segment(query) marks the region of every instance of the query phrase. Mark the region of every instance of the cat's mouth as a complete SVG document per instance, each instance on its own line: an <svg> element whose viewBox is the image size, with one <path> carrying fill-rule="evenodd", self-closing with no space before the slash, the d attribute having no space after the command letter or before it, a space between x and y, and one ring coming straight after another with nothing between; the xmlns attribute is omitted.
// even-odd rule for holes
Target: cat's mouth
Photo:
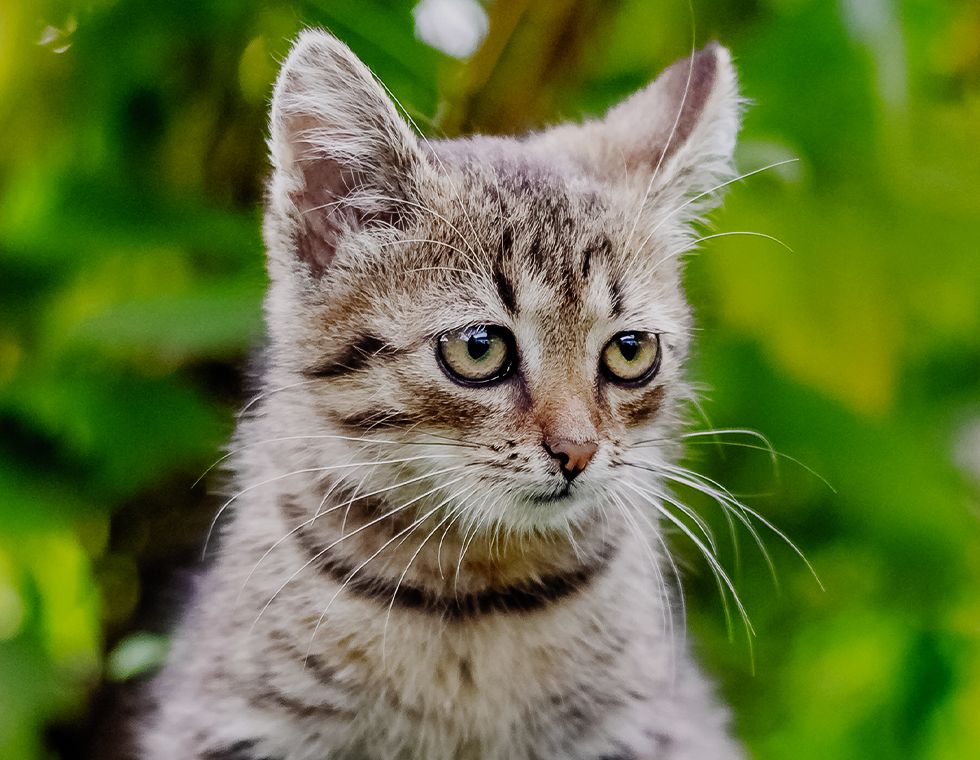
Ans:
<svg viewBox="0 0 980 760"><path fill-rule="evenodd" d="M543 494L537 494L532 497L532 502L540 504L550 504L562 501L567 499L571 496L572 490L571 483L566 482L560 487L550 492Z"/></svg>

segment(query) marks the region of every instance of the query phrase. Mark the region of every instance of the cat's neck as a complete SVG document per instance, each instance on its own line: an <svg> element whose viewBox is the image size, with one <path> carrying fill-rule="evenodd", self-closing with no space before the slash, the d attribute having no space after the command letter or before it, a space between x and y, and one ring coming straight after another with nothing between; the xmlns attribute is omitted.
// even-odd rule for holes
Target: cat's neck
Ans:
<svg viewBox="0 0 980 760"><path fill-rule="evenodd" d="M490 608L531 608L580 591L601 574L620 549L623 524L596 511L568 530L527 534L500 533L457 520L450 511L413 510L399 513L384 497L363 497L324 480L279 493L278 505L285 530L290 531L312 567L353 590L385 598L405 607L419 606L442 607L449 616L463 616Z"/></svg>

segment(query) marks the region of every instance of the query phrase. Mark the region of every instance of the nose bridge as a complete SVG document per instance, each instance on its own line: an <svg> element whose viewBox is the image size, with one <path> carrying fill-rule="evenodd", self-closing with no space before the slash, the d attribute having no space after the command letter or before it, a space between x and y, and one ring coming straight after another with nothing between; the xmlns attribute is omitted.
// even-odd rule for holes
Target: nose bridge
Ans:
<svg viewBox="0 0 980 760"><path fill-rule="evenodd" d="M530 370L531 399L534 418L540 431L542 448L558 463L561 472L569 483L585 470L598 449L598 433L599 412L594 390L595 379L588 370L583 337L575 328L576 321L568 314L563 315L552 313L539 324L540 333Z"/></svg>
<svg viewBox="0 0 980 760"><path fill-rule="evenodd" d="M596 379L588 372L584 335L576 327L580 320L576 309L572 308L557 313L553 310L541 315L537 325L537 346L531 383L534 414L545 439L563 440L581 443L597 440L598 412L594 389Z"/></svg>
<svg viewBox="0 0 980 760"><path fill-rule="evenodd" d="M581 387L585 384L571 382L567 378L544 384L538 391L536 402L536 417L545 440L564 440L578 443L593 442L597 439L596 415L590 387Z"/></svg>

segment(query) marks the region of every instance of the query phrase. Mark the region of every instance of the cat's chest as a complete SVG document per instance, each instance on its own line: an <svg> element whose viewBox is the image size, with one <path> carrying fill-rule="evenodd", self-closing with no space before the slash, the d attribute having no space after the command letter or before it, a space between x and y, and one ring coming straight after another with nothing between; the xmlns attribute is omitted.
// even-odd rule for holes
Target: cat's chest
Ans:
<svg viewBox="0 0 980 760"><path fill-rule="evenodd" d="M463 623L396 610L388 617L342 606L320 627L315 642L281 631L271 634L265 644L240 655L240 666L248 671L247 680L262 686L254 706L262 712L273 711L286 718L306 741L319 742L325 724L331 727L323 741L355 747L372 737L402 746L437 740L441 749L431 748L431 756L465 757L466 741L476 736L482 749L473 757L487 757L486 742L512 741L516 733L529 742L532 734L564 730L579 723L582 727L601 721L603 714L624 704L631 680L639 684L647 680L641 641L618 632L616 620L600 625L585 599L558 609L530 614L517 613ZM378 748L375 756L395 758Z"/></svg>

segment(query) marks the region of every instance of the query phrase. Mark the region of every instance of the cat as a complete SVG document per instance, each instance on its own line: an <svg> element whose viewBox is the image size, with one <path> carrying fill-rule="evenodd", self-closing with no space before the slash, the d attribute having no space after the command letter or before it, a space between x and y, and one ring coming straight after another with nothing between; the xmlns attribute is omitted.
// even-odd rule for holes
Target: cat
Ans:
<svg viewBox="0 0 980 760"><path fill-rule="evenodd" d="M380 83L343 43L323 31L307 30L296 40L275 84L270 121L271 173L264 224L270 284L264 310L270 340L263 396L241 418L230 463L237 494L226 505L218 557L202 578L153 691L157 707L140 732L141 758L209 760L725 760L744 756L723 707L682 640L664 535L666 486L693 391L683 375L693 327L677 259L695 243L694 226L734 176L732 156L742 112L729 51L713 42L596 120L563 125L517 138L480 136L429 142L411 130Z"/></svg>

